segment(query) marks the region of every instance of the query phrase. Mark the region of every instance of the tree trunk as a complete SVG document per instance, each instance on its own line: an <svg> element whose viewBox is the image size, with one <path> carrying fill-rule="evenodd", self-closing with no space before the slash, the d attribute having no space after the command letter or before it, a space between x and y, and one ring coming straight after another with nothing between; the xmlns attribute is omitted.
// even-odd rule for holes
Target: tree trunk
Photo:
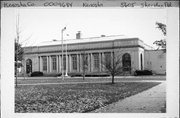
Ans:
<svg viewBox="0 0 180 118"><path fill-rule="evenodd" d="M85 80L85 74L83 72L83 80Z"/></svg>
<svg viewBox="0 0 180 118"><path fill-rule="evenodd" d="M112 75L112 84L114 84L114 75Z"/></svg>

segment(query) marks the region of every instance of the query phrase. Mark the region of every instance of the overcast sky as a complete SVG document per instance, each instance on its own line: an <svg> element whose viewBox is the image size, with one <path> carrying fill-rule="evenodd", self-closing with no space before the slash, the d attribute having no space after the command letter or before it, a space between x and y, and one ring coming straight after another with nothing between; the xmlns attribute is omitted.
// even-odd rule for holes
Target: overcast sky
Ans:
<svg viewBox="0 0 180 118"><path fill-rule="evenodd" d="M54 39L59 40L61 39L61 29L66 26L67 28L63 34L69 34L69 36L64 38L70 38L74 39L77 31L82 31L82 38L92 37L96 37L102 35L123 35L135 37L138 37L146 43L152 46L153 41L158 40L163 38L162 32L156 28L155 22L161 22L166 24L167 17L167 13L165 9L126 9L114 8L92 9L84 9L80 8L66 9L59 9L51 8L47 9L41 8L34 8L28 9L23 8L18 10L15 14L19 13L20 19L20 28L21 32L20 37L20 42L24 42L22 43L27 46L36 45L42 42L46 41L50 41ZM29 37L28 41L24 41Z"/></svg>

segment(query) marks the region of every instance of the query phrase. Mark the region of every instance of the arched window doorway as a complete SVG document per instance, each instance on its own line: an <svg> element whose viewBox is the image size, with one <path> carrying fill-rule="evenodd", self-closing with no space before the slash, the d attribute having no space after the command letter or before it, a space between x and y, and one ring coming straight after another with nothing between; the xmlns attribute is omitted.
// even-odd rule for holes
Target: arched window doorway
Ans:
<svg viewBox="0 0 180 118"><path fill-rule="evenodd" d="M32 60L31 59L27 59L26 62L26 72L27 74L32 72Z"/></svg>
<svg viewBox="0 0 180 118"><path fill-rule="evenodd" d="M124 71L129 71L130 73L131 69L131 58L130 54L126 53L122 56L123 72Z"/></svg>

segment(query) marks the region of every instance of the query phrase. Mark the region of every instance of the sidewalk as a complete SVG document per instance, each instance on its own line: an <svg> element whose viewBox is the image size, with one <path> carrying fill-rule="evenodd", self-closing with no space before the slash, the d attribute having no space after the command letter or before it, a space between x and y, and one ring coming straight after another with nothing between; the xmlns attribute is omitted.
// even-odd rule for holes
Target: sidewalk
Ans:
<svg viewBox="0 0 180 118"><path fill-rule="evenodd" d="M115 76L115 79L134 79L132 80L141 79L151 80L156 79L165 80L166 78L166 76ZM18 80L21 79L19 80L24 79L61 79L61 77L46 77L42 76L40 77L18 77ZM108 79L112 77L110 76L106 77L86 77L84 78L91 79L97 79L101 78L104 79ZM65 77L65 79L76 79L81 78L83 77Z"/></svg>
<svg viewBox="0 0 180 118"><path fill-rule="evenodd" d="M91 113L161 113L163 107L164 107L166 100L166 84L167 83L163 82L162 83L148 90L135 95L124 99L119 101L119 102L114 103L104 107L96 110Z"/></svg>
<svg viewBox="0 0 180 118"><path fill-rule="evenodd" d="M30 77L25 79L19 78L18 79L18 85L40 85L57 84L70 84L87 83L102 83L111 82L111 78L109 77L95 77L97 78L91 77L86 77L84 81L82 77L75 77L69 78L69 77L64 79L63 81L62 78L52 77ZM114 81L116 82L114 83L119 82L162 82L166 81L166 76L146 76L148 77L144 76L138 77L130 76L120 77L116 76Z"/></svg>

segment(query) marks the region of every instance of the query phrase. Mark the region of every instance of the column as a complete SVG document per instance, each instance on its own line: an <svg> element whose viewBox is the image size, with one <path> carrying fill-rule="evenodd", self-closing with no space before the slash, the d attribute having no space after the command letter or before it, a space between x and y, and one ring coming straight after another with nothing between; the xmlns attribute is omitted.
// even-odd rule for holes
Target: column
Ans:
<svg viewBox="0 0 180 118"><path fill-rule="evenodd" d="M47 74L49 71L49 56L45 56L47 57Z"/></svg>
<svg viewBox="0 0 180 118"><path fill-rule="evenodd" d="M77 54L77 70L79 73L79 64L80 66L79 62L80 64L79 59L79 54Z"/></svg>
<svg viewBox="0 0 180 118"><path fill-rule="evenodd" d="M38 71L40 71L40 57L38 55Z"/></svg>
<svg viewBox="0 0 180 118"><path fill-rule="evenodd" d="M68 60L69 58L69 72L71 72L71 64L72 66L71 61L71 56L70 54Z"/></svg>
<svg viewBox="0 0 180 118"><path fill-rule="evenodd" d="M104 72L105 69L104 68L105 60L104 55L104 51L102 54L102 71Z"/></svg>
<svg viewBox="0 0 180 118"><path fill-rule="evenodd" d="M79 54L79 65L80 69L79 67L80 70L78 71L82 72L83 67L82 62L82 56L83 55Z"/></svg>
<svg viewBox="0 0 180 118"><path fill-rule="evenodd" d="M88 72L91 72L91 65L90 58L90 54L88 54Z"/></svg>
<svg viewBox="0 0 180 118"><path fill-rule="evenodd" d="M56 56L56 71L58 74L59 70L59 58L58 60L59 56L57 54Z"/></svg>
<svg viewBox="0 0 180 118"><path fill-rule="evenodd" d="M99 71L101 72L102 63L101 58L101 53L99 53Z"/></svg>
<svg viewBox="0 0 180 118"><path fill-rule="evenodd" d="M66 57L66 70L68 74L68 70L69 68L68 65L69 67L68 61L68 54Z"/></svg>
<svg viewBox="0 0 180 118"><path fill-rule="evenodd" d="M91 72L93 72L93 54L91 52L90 54L91 66Z"/></svg>
<svg viewBox="0 0 180 118"><path fill-rule="evenodd" d="M52 72L52 59L50 55L49 58L49 72Z"/></svg>
<svg viewBox="0 0 180 118"><path fill-rule="evenodd" d="M43 68L42 61L42 57L40 55L40 70L42 73L43 69L42 66Z"/></svg>
<svg viewBox="0 0 180 118"><path fill-rule="evenodd" d="M113 52L111 52L111 66L113 66Z"/></svg>
<svg viewBox="0 0 180 118"><path fill-rule="evenodd" d="M61 68L62 70L61 66L62 64L61 60L62 58L60 54L59 57L59 72L62 72Z"/></svg>

